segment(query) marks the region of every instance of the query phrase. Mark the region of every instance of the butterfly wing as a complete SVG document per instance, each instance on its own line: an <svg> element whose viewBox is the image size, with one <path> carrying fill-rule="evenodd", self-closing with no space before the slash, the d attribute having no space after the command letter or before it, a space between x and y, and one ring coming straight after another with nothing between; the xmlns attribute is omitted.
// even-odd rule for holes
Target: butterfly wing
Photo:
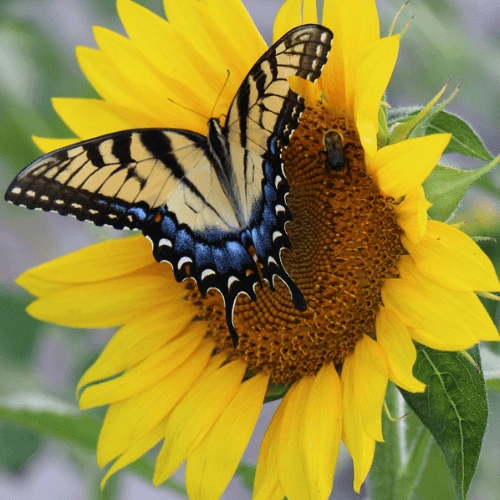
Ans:
<svg viewBox="0 0 500 500"><path fill-rule="evenodd" d="M233 101L227 116L226 127L233 172L246 221L264 277L273 288L274 275L280 276L289 287L295 306L302 311L306 306L302 294L282 265L280 254L282 249L291 246L284 225L292 219L285 200L288 188L282 165L281 150L288 145L292 133L298 125L300 116L305 108L304 99L290 88L289 77L294 76L313 81L319 77L331 46L333 35L329 29L318 25L304 25L291 30L275 43L255 64L242 84Z"/></svg>
<svg viewBox="0 0 500 500"><path fill-rule="evenodd" d="M254 298L253 284L258 281L257 267L240 238L241 226L215 172L213 156L209 149L206 137L186 130L162 129L138 129L114 133L78 143L43 156L24 169L12 182L5 195L6 200L31 209L40 209L91 221L97 225L110 225L117 229L139 229L152 241L155 260L170 262L178 282L190 276L195 279L203 293L212 288L217 288L228 300L245 290Z"/></svg>
<svg viewBox="0 0 500 500"><path fill-rule="evenodd" d="M279 156L282 148L287 146L291 135L298 125L300 116L304 109L304 99L290 88L289 77L296 76L313 82L317 80L327 59L333 38L333 33L325 26L310 24L294 28L273 44L254 65L240 87L230 107L226 122L228 136L234 147L240 146L244 149L255 152L263 157L270 154ZM244 182L239 188L244 190Z"/></svg>
<svg viewBox="0 0 500 500"><path fill-rule="evenodd" d="M210 172L209 159L205 156L206 138L198 134L182 130L138 129L114 133L78 143L44 155L27 167L13 180L5 195L6 200L33 209L58 212L63 215L72 215L81 220L88 220L98 225L109 225L118 228L142 229L146 220L159 211L171 196L174 201L175 213L180 223L191 224L195 215L195 207L206 201L207 182L199 182L197 188L188 178L191 170L198 166L198 174ZM225 228L229 222L223 220L216 208L208 205L207 209L213 213L214 224ZM224 196L216 191L217 184L208 183L212 197L223 202Z"/></svg>

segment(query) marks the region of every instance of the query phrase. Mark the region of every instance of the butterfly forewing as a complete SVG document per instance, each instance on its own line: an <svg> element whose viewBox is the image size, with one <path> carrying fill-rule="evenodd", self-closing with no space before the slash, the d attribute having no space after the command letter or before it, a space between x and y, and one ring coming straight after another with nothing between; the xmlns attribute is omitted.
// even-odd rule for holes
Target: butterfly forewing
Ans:
<svg viewBox="0 0 500 500"><path fill-rule="evenodd" d="M256 203L262 193L262 185L264 178L263 162L269 160L275 164L274 179L267 179L273 183L277 176L283 176L281 165L281 148L286 147L304 109L304 100L290 88L289 77L297 76L314 81L318 78L327 59L333 36L330 31L316 25L308 25L296 28L285 35L272 46L255 64L240 87L231 105L226 122L231 157L239 160L231 162L238 181L238 197L242 204L242 209L248 221Z"/></svg>
<svg viewBox="0 0 500 500"><path fill-rule="evenodd" d="M141 229L147 217L165 205L168 200L180 223L192 224L198 213L204 210L211 213L212 224L224 230L236 225L236 219L228 211L229 205L205 154L206 140L203 136L186 131L151 129L140 129L115 133L80 143L43 156L18 175L7 191L6 199L19 205L51 211L56 211L64 215L73 215L82 220L89 220L98 225L107 224L119 229L125 227ZM214 206L210 204L209 198L214 200ZM204 226L195 229L204 230Z"/></svg>
<svg viewBox="0 0 500 500"><path fill-rule="evenodd" d="M319 77L328 55L333 37L332 33L325 28L315 25L305 25L291 30L274 44L255 64L240 87L231 105L226 122L230 141L263 155L270 151L274 154L279 154L278 147L287 146L291 134L297 126L300 115L304 109L304 100L290 88L289 77L296 76L313 81Z"/></svg>
<svg viewBox="0 0 500 500"><path fill-rule="evenodd" d="M333 36L329 29L316 25L306 25L291 30L279 40L258 60L242 83L229 109L224 127L215 119L209 120L209 137L185 130L173 129L142 129L123 131L84 141L42 156L18 174L6 192L5 198L13 203L74 216L101 225L107 224L117 228L141 229L153 244L153 254L157 260L171 263L177 280L194 277L202 293L212 288L219 289L224 299L229 330L236 345L237 337L232 318L235 301L241 292L255 299L255 286L262 275L272 288L275 275L281 277L288 286L295 304L300 310L306 307L302 294L282 266L280 251L290 245L284 226L292 218L285 200L288 189L281 162L281 149L286 146L304 108L304 101L290 87L288 77L296 76L313 81L317 79L326 60Z"/></svg>
<svg viewBox="0 0 500 500"><path fill-rule="evenodd" d="M290 245L285 232L285 224L292 219L285 200L288 189L282 167L281 156L282 148L287 146L291 135L297 126L301 114L305 108L304 99L290 88L289 77L296 76L312 81L318 78L327 59L333 36L329 30L315 25L306 25L291 30L275 43L255 64L240 87L231 105L226 122L226 127L231 157L239 161L232 161L232 167L238 181L238 196L248 226L252 233L254 245L259 260L263 266L263 274L271 286L274 275L280 276L290 288L295 305L300 308L304 307L303 298L281 265L280 250Z"/></svg>

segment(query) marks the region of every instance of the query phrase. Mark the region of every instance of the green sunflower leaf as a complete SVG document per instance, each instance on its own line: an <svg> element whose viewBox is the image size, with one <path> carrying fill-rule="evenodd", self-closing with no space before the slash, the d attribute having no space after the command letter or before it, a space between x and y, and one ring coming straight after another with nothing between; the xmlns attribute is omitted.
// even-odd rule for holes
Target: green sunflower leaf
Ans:
<svg viewBox="0 0 500 500"><path fill-rule="evenodd" d="M456 115L444 111L435 114L426 129L426 135L437 133L449 132L454 135L444 153L458 153L462 155L486 161L490 161L494 158L487 149L475 131L461 118Z"/></svg>
<svg viewBox="0 0 500 500"><path fill-rule="evenodd" d="M414 394L401 390L403 396L410 407L430 431L444 455L453 479L458 499L465 499L476 468L486 427L488 412L485 383L481 369L481 361L477 346L464 353L437 351L417 344L418 356L414 371L415 376L427 385L427 390L422 394Z"/></svg>
<svg viewBox="0 0 500 500"><path fill-rule="evenodd" d="M472 184L496 167L500 160L500 156L486 165L474 170L463 170L441 165L437 165L423 184L424 189L427 199L433 204L428 212L429 216L433 219L442 221L446 221L453 213Z"/></svg>
<svg viewBox="0 0 500 500"><path fill-rule="evenodd" d="M463 119L456 115L443 110L441 110L432 115L432 116L426 124L425 130L419 130L418 135L428 135L438 133L452 133L453 136L444 153L455 153L485 161L491 161L493 157L477 134ZM389 127L392 127L392 131L401 126L411 128L411 124L414 119L424 108L405 107L407 108L394 109L389 110L387 118Z"/></svg>
<svg viewBox="0 0 500 500"><path fill-rule="evenodd" d="M29 393L23 392L0 397L0 419L30 430L42 435L53 437L83 451L95 453L101 425L99 420L87 414L82 413L76 408L65 402L48 395L39 393ZM127 468L150 482L153 475L154 465L147 459L142 457ZM168 480L163 484L169 489L182 494L186 494L185 488L174 480Z"/></svg>

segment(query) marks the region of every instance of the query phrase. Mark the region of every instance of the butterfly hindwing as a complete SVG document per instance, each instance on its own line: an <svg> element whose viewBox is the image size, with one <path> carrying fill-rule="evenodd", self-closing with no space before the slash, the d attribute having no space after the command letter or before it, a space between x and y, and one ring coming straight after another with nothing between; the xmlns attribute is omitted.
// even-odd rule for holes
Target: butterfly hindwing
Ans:
<svg viewBox="0 0 500 500"><path fill-rule="evenodd" d="M84 141L44 155L19 173L6 192L6 200L30 208L51 211L119 229L139 229L152 241L155 260L170 262L178 282L190 277L196 280L202 294L214 287L220 291L225 303L228 327L236 346L238 337L233 325L234 304L239 294L245 293L255 300L255 285L264 279L272 289L275 276L279 276L287 284L296 307L302 310L306 305L302 294L284 268L281 259L281 249L291 247L284 225L292 219L286 203L288 188L281 160L282 149L286 147L304 109L304 101L290 87L288 77L296 76L313 81L317 79L326 60L333 36L329 29L316 25L306 25L291 30L273 45L255 64L241 85L229 109L224 127L214 118L209 120L208 137L187 130L171 129L140 129L123 131Z"/></svg>

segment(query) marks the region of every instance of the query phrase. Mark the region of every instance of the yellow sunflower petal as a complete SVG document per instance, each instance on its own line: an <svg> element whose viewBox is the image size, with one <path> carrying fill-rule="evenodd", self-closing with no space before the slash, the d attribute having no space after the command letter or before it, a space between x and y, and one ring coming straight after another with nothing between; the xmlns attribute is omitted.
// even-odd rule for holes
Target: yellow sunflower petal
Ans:
<svg viewBox="0 0 500 500"><path fill-rule="evenodd" d="M454 315L464 328L468 328L471 332L476 337L476 341L481 340L499 341L500 337L496 327L489 315L474 292L469 291L463 292L457 292L442 288L422 275L416 265L414 260L409 256L404 256L400 258L399 268L402 278L415 281L425 289L427 293L437 295L442 294L445 300L448 305L454 305Z"/></svg>
<svg viewBox="0 0 500 500"><path fill-rule="evenodd" d="M478 340L477 334L470 327L470 320L464 325L461 311L463 306L464 292L453 292L437 286L432 287L424 286L420 283L403 279L387 279L382 288L382 298L385 306L395 312L398 316L409 329L412 338L432 348L449 351L466 349L476 344Z"/></svg>
<svg viewBox="0 0 500 500"><path fill-rule="evenodd" d="M394 144L389 145L378 150L371 161L367 166L375 175L379 188L384 195L393 197L397 199L404 196L421 184L430 173L436 164L451 138L451 134L436 134L428 136L410 139Z"/></svg>
<svg viewBox="0 0 500 500"><path fill-rule="evenodd" d="M229 39L232 47L246 47L244 51L238 50L239 55L242 67L249 69L261 56L267 49L267 46L263 38L245 7L244 3L239 0L208 0L206 3L208 11L220 29ZM235 25L239 28L234 29Z"/></svg>
<svg viewBox="0 0 500 500"><path fill-rule="evenodd" d="M370 162L377 150L378 116L381 99L387 87L396 63L399 49L399 36L396 35L378 40L360 59L358 64L355 82L354 110L355 120L360 140L365 152L365 161Z"/></svg>
<svg viewBox="0 0 500 500"><path fill-rule="evenodd" d="M352 356L354 365L354 376L356 404L362 420L364 430L367 435L377 441L383 441L382 430L382 408L388 381L388 373L387 360L385 354L377 342L365 334L361 340L357 342Z"/></svg>
<svg viewBox="0 0 500 500"><path fill-rule="evenodd" d="M150 243L141 235L131 237L104 241L67 254L30 269L21 274L16 282L22 287L25 276L52 283L80 284L106 280L129 274L155 263L152 253Z"/></svg>
<svg viewBox="0 0 500 500"><path fill-rule="evenodd" d="M177 304L168 305L163 304L155 308L147 310L121 327L113 336L103 350L98 358L86 371L81 378L76 389L77 393L86 385L110 378L136 365L163 347L185 329L196 314L196 308L185 305L181 310ZM204 329L202 324L190 325L189 329Z"/></svg>
<svg viewBox="0 0 500 500"><path fill-rule="evenodd" d="M426 199L424 191L421 184L408 193L402 203L395 208L395 212L397 216L399 226L403 229L409 240L413 243L419 243L424 237L427 226L427 211L432 204Z"/></svg>
<svg viewBox="0 0 500 500"><path fill-rule="evenodd" d="M127 0L117 0L117 9L123 25L134 46L139 50L156 71L170 79L174 76L176 80L184 83L187 93L179 104L195 109L199 113L208 116L211 110L212 104L216 100L218 91L211 86L210 75L205 74L206 66L193 64L194 60L186 50L185 46L177 35L169 22L137 3ZM204 133L206 126L202 123L199 132ZM186 127L192 128L191 124L186 124Z"/></svg>
<svg viewBox="0 0 500 500"><path fill-rule="evenodd" d="M112 475L121 469L132 463L144 455L163 439L165 426L165 422L162 422L144 436L138 440L124 453L116 460L107 472L101 482L99 487L104 488L107 482Z"/></svg>
<svg viewBox="0 0 500 500"><path fill-rule="evenodd" d="M302 22L299 24L318 24L318 17L316 1L314 0L303 0L302 11Z"/></svg>
<svg viewBox="0 0 500 500"><path fill-rule="evenodd" d="M478 245L467 235L458 229L438 221L429 221L424 239L416 244L403 235L402 242L405 247L413 258L420 272L429 279L442 286L453 290L464 291L500 291L500 284L493 265L490 260Z"/></svg>
<svg viewBox="0 0 500 500"><path fill-rule="evenodd" d="M203 439L226 408L239 389L247 365L242 360L236 360L225 365L210 375L202 376L173 411L167 422L165 441L157 459L153 481L156 486L165 480L175 471Z"/></svg>
<svg viewBox="0 0 500 500"><path fill-rule="evenodd" d="M139 120L135 127L161 127L161 122L148 106L139 98L132 85L127 85L127 81L119 76L114 65L107 55L101 51L93 48L80 46L76 48L76 56L80 67L86 78L92 86L103 99L116 106L116 109L124 108L128 110L135 110Z"/></svg>
<svg viewBox="0 0 500 500"><path fill-rule="evenodd" d="M203 122L203 118L198 116L169 100L169 98L176 102L181 102L189 96L189 92L184 85L172 78L168 78L164 75L160 76L145 58L140 50L134 46L130 40L110 30L100 27L94 27L94 36L101 51L109 58L115 69L117 79L122 79L127 82L127 86L134 89L138 99L147 107L154 116L160 116L167 121L170 127L187 127L194 128L190 125L198 119Z"/></svg>
<svg viewBox="0 0 500 500"><path fill-rule="evenodd" d="M203 324L197 327L190 328L158 350L150 355L140 363L113 379L86 387L83 391L79 401L80 409L87 409L120 401L135 396L150 387L163 378L177 369L194 351L202 341L207 328Z"/></svg>
<svg viewBox="0 0 500 500"><path fill-rule="evenodd" d="M352 458L354 466L354 472L353 489L359 493L361 486L365 479L371 467L373 461L375 449L375 440L369 437L364 430L360 414L357 405L355 394L357 387L355 380L355 369L354 356L348 356L344 362L341 374L341 378L343 405L343 424L342 439Z"/></svg>
<svg viewBox="0 0 500 500"><path fill-rule="evenodd" d="M60 138L47 138L35 136L32 136L32 139L35 144L43 153L47 153L76 143L81 140L78 138L58 139Z"/></svg>
<svg viewBox="0 0 500 500"><path fill-rule="evenodd" d="M208 363L214 346L212 342L205 341L176 369L154 385L130 398L113 404L108 409L101 430L97 450L97 464L102 467L132 447L161 422L165 420L166 417L196 381Z"/></svg>
<svg viewBox="0 0 500 500"><path fill-rule="evenodd" d="M312 498L325 499L329 498L333 484L334 471L339 451L342 432L342 394L340 380L333 364L327 364L322 368L314 379L305 410L304 415L304 420L301 426L301 452L306 456L306 460L310 497Z"/></svg>
<svg viewBox="0 0 500 500"><path fill-rule="evenodd" d="M186 483L189 499L215 500L219 499L235 472L250 438L260 413L268 385L269 377L263 374L258 374L242 384L234 397L223 412L206 437L187 459L186 472Z"/></svg>
<svg viewBox="0 0 500 500"><path fill-rule="evenodd" d="M379 20L375 0L358 0L354 2L329 0L325 2L324 6L322 23L333 31L335 37L329 59L323 71L322 81L325 87L329 100L337 112L345 111L354 118L355 84L359 60L366 49L379 40Z"/></svg>
<svg viewBox="0 0 500 500"><path fill-rule="evenodd" d="M46 297L66 289L72 285L51 282L37 278L30 274L29 270L23 273L17 278L14 281L32 295L38 298Z"/></svg>
<svg viewBox="0 0 500 500"><path fill-rule="evenodd" d="M314 379L313 386L308 399L304 417L302 442L304 453L308 453L308 466L309 485L312 498L329 498L333 483L334 473L339 451L342 432L342 393L340 379L332 363L323 366Z"/></svg>
<svg viewBox="0 0 500 500"><path fill-rule="evenodd" d="M411 392L423 392L426 386L413 376L412 370L416 359L416 350L406 326L401 322L393 311L382 306L377 314L376 323L376 331L377 341L386 354L389 373L389 379L400 387Z"/></svg>
<svg viewBox="0 0 500 500"><path fill-rule="evenodd" d="M286 0L280 8L276 16L273 29L273 41L275 42L282 36L294 27L311 23L316 24L318 21L316 5L316 2L312 0Z"/></svg>
<svg viewBox="0 0 500 500"><path fill-rule="evenodd" d="M186 291L181 287L172 287L164 276L144 273L120 277L115 279L102 282L79 285L40 298L28 306L27 312L37 319L65 326L81 328L103 328L122 325L134 317L157 305L182 299Z"/></svg>
<svg viewBox="0 0 500 500"><path fill-rule="evenodd" d="M342 430L342 402L340 380L332 364L328 364L321 369L317 376L303 378L292 387L287 395L287 399L279 441L278 462L279 479L287 498L319 499L328 499L332 488L335 465L338 455Z"/></svg>
<svg viewBox="0 0 500 500"><path fill-rule="evenodd" d="M286 396L285 396L275 413L265 433L261 444L256 469L252 500L283 500L285 494L279 482L278 475L278 451L283 420L285 414Z"/></svg>
<svg viewBox="0 0 500 500"><path fill-rule="evenodd" d="M307 400L313 384L313 376L306 376L301 379L290 388L285 397L285 407L281 425L278 447L278 476L286 497L308 500L310 496L307 473L308 467L307 456L303 456L301 442L301 426L304 421L304 415L307 404Z"/></svg>
<svg viewBox="0 0 500 500"><path fill-rule="evenodd" d="M55 110L68 127L82 140L92 138L109 133L134 128L140 126L145 126L152 121L147 121L141 113L110 102L97 99L71 98L53 98L52 103Z"/></svg>
<svg viewBox="0 0 500 500"><path fill-rule="evenodd" d="M218 30L210 30L207 18L214 22L208 14L206 2L179 2L175 0L164 0L164 5L167 18L174 28L177 34L184 38L183 42L189 49L193 59L205 64L206 69L210 68L213 74L219 77L214 81L221 90L229 69L232 77L228 83L230 87L234 86L231 93L235 93L237 88L250 68L246 63L244 69L241 64L234 65L234 53L238 48L219 44L219 37L225 38L224 34ZM254 60L249 64L251 65L256 61ZM242 55L237 60L241 60Z"/></svg>
<svg viewBox="0 0 500 500"><path fill-rule="evenodd" d="M239 27L239 21L232 19L233 23L229 27L225 24L224 19L228 13L221 16L220 12L224 7L224 2L232 3L236 0L225 0L218 2L212 0L205 2L199 2L199 8L206 27L206 19L211 9L214 16L212 22L214 29L208 30L208 35L218 51L219 66L222 61L225 67L223 74L219 70L217 82L222 76L222 82L216 89L218 98L214 100L212 106L218 104L211 113L215 116L226 114L230 104L240 85L253 65L267 48L264 43L263 47L261 36L251 39L242 39L239 30L234 29L235 22ZM244 46L253 47L243 51L238 48ZM257 47L259 51L255 56Z"/></svg>

